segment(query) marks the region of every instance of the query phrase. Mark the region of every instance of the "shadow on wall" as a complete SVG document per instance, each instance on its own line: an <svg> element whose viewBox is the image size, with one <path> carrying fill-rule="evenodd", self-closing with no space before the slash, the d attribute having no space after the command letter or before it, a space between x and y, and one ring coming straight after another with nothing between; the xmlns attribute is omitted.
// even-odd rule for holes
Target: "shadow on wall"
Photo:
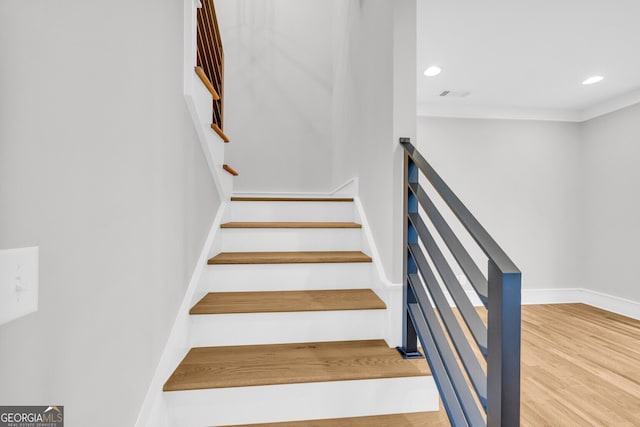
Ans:
<svg viewBox="0 0 640 427"><path fill-rule="evenodd" d="M333 71L332 34L333 7L331 2L321 1L298 2L293 0L275 0L249 4L245 1L218 0L216 4L226 53L225 88L227 97L225 129L237 145L229 147L231 162L241 170L235 190L259 190L263 191L300 190L313 191L330 188L330 175L327 171L331 166L330 133ZM303 158L314 158L313 164L302 164ZM270 172L274 166L280 168L279 177Z"/></svg>

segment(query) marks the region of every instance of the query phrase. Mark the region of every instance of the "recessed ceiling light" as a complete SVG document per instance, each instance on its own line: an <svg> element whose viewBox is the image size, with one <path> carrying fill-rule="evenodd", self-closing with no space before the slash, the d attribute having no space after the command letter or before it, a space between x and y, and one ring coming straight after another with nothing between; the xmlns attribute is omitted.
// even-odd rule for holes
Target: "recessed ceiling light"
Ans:
<svg viewBox="0 0 640 427"><path fill-rule="evenodd" d="M590 85L601 81L605 78L602 76L593 76L588 78L581 83L584 85Z"/></svg>
<svg viewBox="0 0 640 427"><path fill-rule="evenodd" d="M437 75L441 73L441 68L437 66L431 66L424 71L424 75L428 77L432 77Z"/></svg>

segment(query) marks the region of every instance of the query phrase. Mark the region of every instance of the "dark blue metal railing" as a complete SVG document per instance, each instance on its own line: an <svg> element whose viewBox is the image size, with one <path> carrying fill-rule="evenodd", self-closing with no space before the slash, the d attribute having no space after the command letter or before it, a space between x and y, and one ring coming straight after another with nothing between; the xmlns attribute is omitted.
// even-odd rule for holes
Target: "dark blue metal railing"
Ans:
<svg viewBox="0 0 640 427"><path fill-rule="evenodd" d="M411 143L408 138L400 138L400 144L405 148L404 223L404 249L403 346L398 349L407 358L422 357L418 350L419 339L439 390L446 411L453 426L471 426L508 427L519 426L520 408L521 272ZM418 181L422 173L488 258L488 267L486 277ZM487 311L487 324L483 321L421 215L420 207L472 287ZM458 312L457 316L446 295L451 297Z"/></svg>

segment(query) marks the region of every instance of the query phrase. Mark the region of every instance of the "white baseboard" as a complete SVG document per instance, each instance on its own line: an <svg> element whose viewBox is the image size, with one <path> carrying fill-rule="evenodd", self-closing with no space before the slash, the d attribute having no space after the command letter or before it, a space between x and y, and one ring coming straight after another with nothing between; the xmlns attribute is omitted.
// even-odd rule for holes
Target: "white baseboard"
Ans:
<svg viewBox="0 0 640 427"><path fill-rule="evenodd" d="M553 289L522 289L522 305L555 304L582 303L621 315L640 320L640 302L635 301L599 292L583 288L557 288ZM474 306L482 306L481 302L474 291L466 291ZM452 300L450 300L451 305L454 305Z"/></svg>
<svg viewBox="0 0 640 427"><path fill-rule="evenodd" d="M362 225L363 236L363 240L362 244L364 252L368 253L372 258L373 269L371 271L371 287L387 305L387 327L385 333L385 339L388 345L392 347L400 346L402 343L402 308L403 294L402 283L393 283L387 276L368 221L360 198L356 195L354 196L355 212L355 220Z"/></svg>
<svg viewBox="0 0 640 427"><path fill-rule="evenodd" d="M254 192L250 191L244 192L234 192L232 196L245 197L355 197L358 195L359 187L359 181L357 177L354 177L330 191L326 192L270 192L260 191Z"/></svg>
<svg viewBox="0 0 640 427"><path fill-rule="evenodd" d="M582 292L585 289L577 288L559 288L555 289L522 289L522 305L545 304L577 303L582 302Z"/></svg>
<svg viewBox="0 0 640 427"><path fill-rule="evenodd" d="M222 202L218 210L203 248L199 257L173 326L149 387L136 422L135 427L159 427L157 423L163 418L160 414L164 414L163 384L184 356L189 348L189 331L190 325L189 310L193 302L194 295L199 285L202 274L207 263L209 251L216 235L219 231L222 217L228 203Z"/></svg>
<svg viewBox="0 0 640 427"><path fill-rule="evenodd" d="M535 304L551 304L574 303L582 303L608 311L625 316L640 320L640 302L635 301L583 288L560 288L556 289L523 289L522 294L522 305Z"/></svg>

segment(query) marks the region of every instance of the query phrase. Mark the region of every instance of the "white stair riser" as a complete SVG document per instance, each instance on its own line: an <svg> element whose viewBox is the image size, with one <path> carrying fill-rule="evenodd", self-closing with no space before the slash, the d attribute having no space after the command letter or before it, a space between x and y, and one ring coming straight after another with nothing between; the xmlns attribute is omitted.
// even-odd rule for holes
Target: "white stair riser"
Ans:
<svg viewBox="0 0 640 427"><path fill-rule="evenodd" d="M186 391L165 393L165 398L170 410L172 427L226 426L236 424L245 424L333 418L338 418L438 410L439 403L437 389L431 376L369 380L326 382Z"/></svg>
<svg viewBox="0 0 640 427"><path fill-rule="evenodd" d="M371 288L373 270L371 263L325 263L323 264L261 264L239 265L211 265L206 267L201 279L200 290L203 294L207 292L301 290L348 289Z"/></svg>
<svg viewBox="0 0 640 427"><path fill-rule="evenodd" d="M225 221L301 221L310 222L314 221L323 222L329 221L348 222L354 221L354 204L350 202L231 202L227 212L225 212Z"/></svg>
<svg viewBox="0 0 640 427"><path fill-rule="evenodd" d="M346 310L340 311L228 314L214 315L192 315L190 347L271 344L284 343L379 339L384 338L387 310Z"/></svg>
<svg viewBox="0 0 640 427"><path fill-rule="evenodd" d="M353 251L362 249L362 234L360 229L222 229L220 234L222 243L222 251L229 252L283 251Z"/></svg>

